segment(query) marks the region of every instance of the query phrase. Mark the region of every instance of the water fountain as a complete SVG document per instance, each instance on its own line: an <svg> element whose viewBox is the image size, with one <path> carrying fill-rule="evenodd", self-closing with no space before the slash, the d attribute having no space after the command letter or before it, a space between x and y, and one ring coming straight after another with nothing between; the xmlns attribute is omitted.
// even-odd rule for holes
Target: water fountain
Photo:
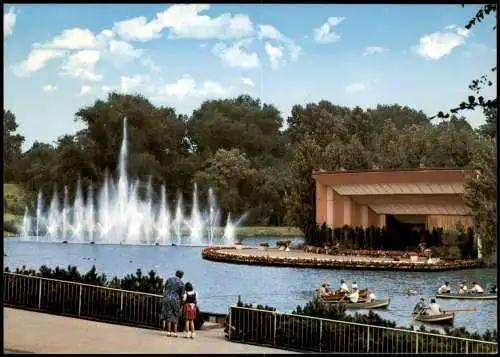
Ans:
<svg viewBox="0 0 500 357"><path fill-rule="evenodd" d="M64 194L62 210L59 206L59 195L56 187L47 211L44 211L44 204L41 192L37 195L36 216L31 218L27 207L21 229L24 239L71 243L142 244L208 245L219 244L233 244L235 239L235 228L244 219L244 215L236 222L232 222L229 215L225 227L220 227L220 210L213 190L209 188L207 207L205 211L201 210L198 195L198 187L194 184L192 207L190 217L185 216L182 195L178 195L174 215L169 210L165 185L161 185L161 200L156 206L153 201L154 192L151 177L148 182L146 196L143 200L138 193L139 181L130 183L127 174L127 121L125 117L123 125L123 136L118 165L118 181L114 181L107 172L103 183L94 202L94 186L90 184L85 195L79 178L74 203L69 202L68 187L64 187Z"/></svg>

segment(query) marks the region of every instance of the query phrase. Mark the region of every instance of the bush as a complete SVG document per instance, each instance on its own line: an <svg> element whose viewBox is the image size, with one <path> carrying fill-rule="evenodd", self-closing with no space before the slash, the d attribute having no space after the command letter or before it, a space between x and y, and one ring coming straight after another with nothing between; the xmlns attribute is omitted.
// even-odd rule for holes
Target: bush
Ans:
<svg viewBox="0 0 500 357"><path fill-rule="evenodd" d="M119 291L108 290L106 294L91 294L88 287L88 298L92 300L86 301L86 294L82 294L82 316L97 317L106 321L127 322L156 328L160 327L159 314L161 308L164 282L152 269L147 275L143 275L141 269L137 269L135 275L129 274L122 279L115 277L109 281L105 274L98 274L94 265L84 276L79 272L75 266L68 266L66 270L58 267L52 269L44 265L37 271L32 269L16 268L15 273L30 276L35 276L116 289L159 295L158 297L146 296L139 296L132 294L123 294L124 299L123 306L134 306L130 311L121 311L120 305L116 300L121 298ZM78 298L79 291L69 288L64 288L61 284L60 288L44 290L43 302L47 310L57 313L64 313L72 315L78 314ZM38 283L26 298L26 307L38 307ZM197 307L198 317L195 323L195 328L200 329L204 323L205 317ZM13 298L9 303L13 305L24 305ZM141 311L139 317L135 315L135 308ZM66 289L66 295L61 294L60 289ZM21 284L24 282L14 280L14 284ZM179 326L183 326L184 320L180 319ZM10 272L10 268L6 267L4 272ZM23 279L17 277L13 279Z"/></svg>
<svg viewBox="0 0 500 357"><path fill-rule="evenodd" d="M4 222L4 231L6 231L12 233L19 233L19 222L12 220Z"/></svg>
<svg viewBox="0 0 500 357"><path fill-rule="evenodd" d="M407 328L399 327L400 331L390 330L379 330L375 338L373 330L371 336L364 333L364 327L356 328L338 321L391 328L396 328L396 323L382 318L371 310L368 314L357 313L352 316L346 314L344 304L325 304L316 299L309 302L303 307L298 306L292 315L284 314L276 315L267 311L276 312L277 310L271 307L254 306L242 303L238 297L237 306L251 308L247 310L232 308L230 328L226 320L226 334L231 329L231 340L264 344L308 351L320 351L326 353L355 353L364 352L368 350L391 353L411 352L416 353L415 342L409 339L406 331L413 330L413 327ZM445 329L445 335L483 341L497 342L497 331L487 331L482 335L461 329ZM422 353L445 350L443 339L439 338L420 339L418 351ZM467 352L464 345L459 345L463 350L459 351L455 345L456 353L461 353L474 351L473 343L470 343ZM317 320L305 319L299 316L306 316L327 319L320 325ZM434 330L427 330L423 325L419 331L439 334Z"/></svg>

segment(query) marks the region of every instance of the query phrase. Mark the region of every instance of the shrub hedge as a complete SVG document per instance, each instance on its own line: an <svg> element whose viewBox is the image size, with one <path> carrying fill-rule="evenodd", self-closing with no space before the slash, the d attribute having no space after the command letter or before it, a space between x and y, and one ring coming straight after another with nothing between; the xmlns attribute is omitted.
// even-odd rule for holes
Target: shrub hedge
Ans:
<svg viewBox="0 0 500 357"><path fill-rule="evenodd" d="M156 328L161 328L159 313L161 311L162 297L147 297L134 294L124 294L121 302L119 294L109 290L99 293L92 293L91 288L85 287L85 292L82 296L82 300L80 308L81 312L80 316L95 318L100 320ZM115 277L109 280L105 274L98 274L94 265L87 273L81 275L76 266L68 266L66 270L58 267L52 269L44 265L37 271L32 269L16 268L15 273L20 274L80 283L129 291L160 295L163 295L164 281L152 269L147 275L143 275L141 269L137 269L136 274L129 274L122 278ZM43 289L42 304L42 310L54 313L78 316L79 289L74 288L49 286L51 287ZM7 278L4 274L4 303L15 306L31 308L38 308L39 303L39 284L32 284L29 279L24 279L20 276L14 278L10 277L9 289L15 291L23 291L22 301L17 295L12 297L6 296L7 287L6 282ZM194 327L199 330L207 317L197 308L198 316ZM132 306L137 307L137 311L120 310L122 306ZM10 268L6 267L4 272L10 272ZM139 319L137 315L138 310L141 314ZM182 317L179 326L183 326Z"/></svg>
<svg viewBox="0 0 500 357"><path fill-rule="evenodd" d="M298 306L292 314L284 314L275 319L273 314L263 311L234 309L231 318L231 340L235 341L255 343L306 351L318 351L326 353L361 353L366 352L403 353L431 353L441 351L449 351L451 347L455 353L478 352L478 345L470 342L467 347L463 342L452 346L443 338L436 337L422 338L417 342L414 335L409 335L407 331L414 330L413 325L409 328L398 327L398 331L372 328L371 335L366 332L366 327L355 328L351 325L339 323L325 323L320 327L318 320L300 318L304 316L389 328L396 328L396 323L382 318L371 310L368 314L357 313L353 315L346 315L344 304L324 304L315 299L307 303L304 307ZM469 332L462 328L444 328L445 335L483 341L498 342L497 330L487 331L483 334ZM245 304L238 298L237 307L250 308L276 312L275 308L268 306ZM421 326L418 331L439 334L438 331ZM229 338L229 318L227 318L225 328L226 338Z"/></svg>

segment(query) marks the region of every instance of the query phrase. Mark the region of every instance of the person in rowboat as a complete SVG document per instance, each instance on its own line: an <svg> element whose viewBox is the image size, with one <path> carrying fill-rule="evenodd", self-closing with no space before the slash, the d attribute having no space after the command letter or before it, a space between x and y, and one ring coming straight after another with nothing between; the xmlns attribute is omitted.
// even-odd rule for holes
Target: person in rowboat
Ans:
<svg viewBox="0 0 500 357"><path fill-rule="evenodd" d="M469 290L473 293L479 294L483 294L484 292L484 291L480 285L475 282L473 282L473 286L471 290Z"/></svg>
<svg viewBox="0 0 500 357"><path fill-rule="evenodd" d="M414 308L414 313L421 314L427 309L427 307L425 303L425 299L423 298L421 298L419 302Z"/></svg>
<svg viewBox="0 0 500 357"><path fill-rule="evenodd" d="M321 297L325 297L329 295L330 293L327 283L323 283L319 289L319 296Z"/></svg>
<svg viewBox="0 0 500 357"><path fill-rule="evenodd" d="M426 314L430 316L441 315L442 313L440 306L437 304L435 299L434 298L430 300L430 304L428 309L426 309Z"/></svg>
<svg viewBox="0 0 500 357"><path fill-rule="evenodd" d="M490 294L497 294L497 287L495 284L490 290Z"/></svg>
<svg viewBox="0 0 500 357"><path fill-rule="evenodd" d="M441 287L440 286L437 292L439 294L449 294L450 292L449 282L446 281Z"/></svg>
<svg viewBox="0 0 500 357"><path fill-rule="evenodd" d="M467 294L468 290L466 285L465 282L461 282L463 283L460 283L459 288L459 295L463 295Z"/></svg>
<svg viewBox="0 0 500 357"><path fill-rule="evenodd" d="M375 295L371 289L368 289L367 294L367 298L366 296L365 302L369 303L375 300L376 299Z"/></svg>
<svg viewBox="0 0 500 357"><path fill-rule="evenodd" d="M349 293L349 290L347 285L343 279L342 278L341 283L339 290L339 293Z"/></svg>
<svg viewBox="0 0 500 357"><path fill-rule="evenodd" d="M357 288L354 288L353 291L348 297L351 303L357 303L359 299L359 293Z"/></svg>
<svg viewBox="0 0 500 357"><path fill-rule="evenodd" d="M354 289L354 288L358 289L358 286L356 281L354 281L352 282L351 291L355 290Z"/></svg>

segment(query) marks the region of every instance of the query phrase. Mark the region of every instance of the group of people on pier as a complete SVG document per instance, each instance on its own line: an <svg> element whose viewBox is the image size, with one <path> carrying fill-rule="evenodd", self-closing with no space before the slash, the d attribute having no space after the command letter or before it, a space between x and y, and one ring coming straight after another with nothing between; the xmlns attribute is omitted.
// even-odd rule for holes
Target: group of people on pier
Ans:
<svg viewBox="0 0 500 357"><path fill-rule="evenodd" d="M351 302L354 303L360 302L361 299L364 302L370 302L375 300L375 295L371 289L367 289L365 296L362 299L360 296L360 292L356 281L352 281L351 290L342 278L338 291L330 287L330 284L324 282L319 289L318 292L320 298L326 298L334 296L338 296Z"/></svg>
<svg viewBox="0 0 500 357"><path fill-rule="evenodd" d="M195 338L195 330L194 321L196 318L197 311L196 307L197 301L197 293L190 282L184 283L182 280L184 273L181 271L177 271L174 276L167 279L165 285L164 293L161 316L161 320L164 321L167 332L167 336L177 337L177 327L180 317L182 316L185 322L184 331L184 338Z"/></svg>
<svg viewBox="0 0 500 357"><path fill-rule="evenodd" d="M470 293L475 294L483 294L484 290L478 283L474 282L472 284L472 288L469 290L467 286L466 281L461 281L459 285L458 291L458 295L465 295ZM441 295L442 294L450 294L451 291L450 286L448 281L446 281L443 285L438 288L437 293ZM490 294L496 294L497 292L497 287L495 284L490 290Z"/></svg>

